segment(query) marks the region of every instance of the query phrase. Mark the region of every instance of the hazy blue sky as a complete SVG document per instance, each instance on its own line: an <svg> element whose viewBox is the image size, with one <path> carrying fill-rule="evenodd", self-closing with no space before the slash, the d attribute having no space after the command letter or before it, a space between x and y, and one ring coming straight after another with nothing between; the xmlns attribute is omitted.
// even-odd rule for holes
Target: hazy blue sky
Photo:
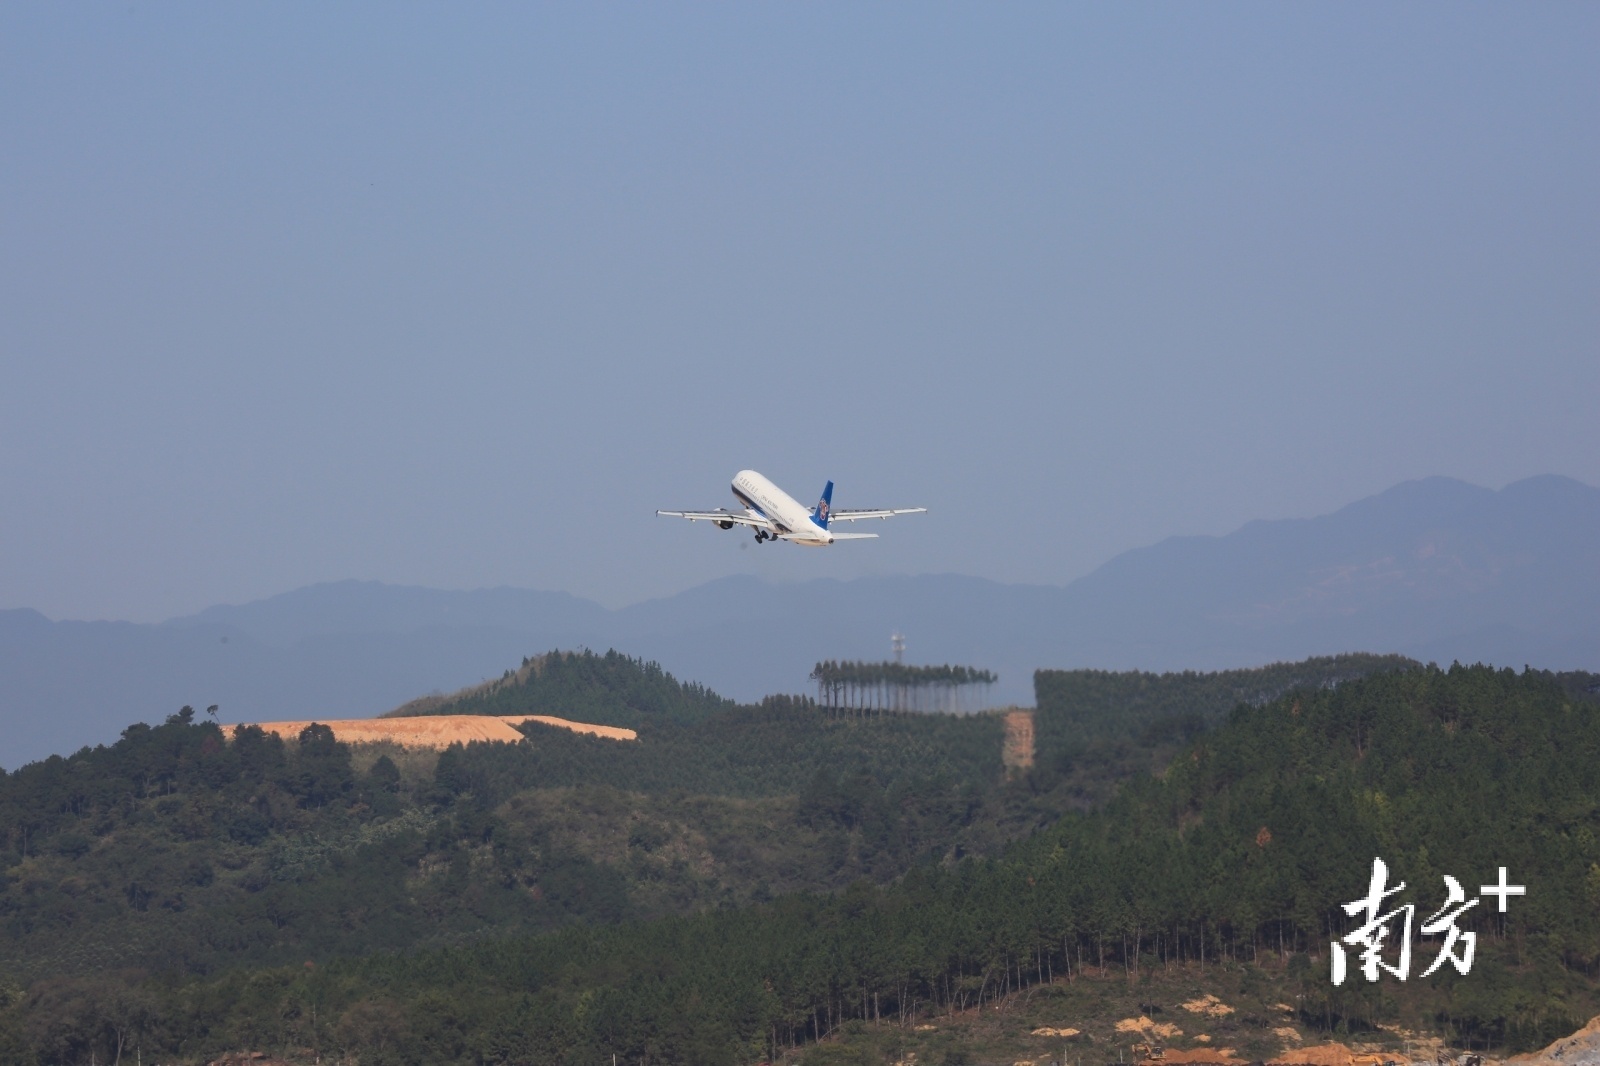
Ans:
<svg viewBox="0 0 1600 1066"><path fill-rule="evenodd" d="M1408 478L1444 473L1494 487L1537 472L1600 480L1600 5L672 5L32 4L0 5L0 607L33 606L54 617L149 619L346 576L458 588L512 583L627 603L737 571L784 577L950 571L1021 582L1064 583L1124 549L1178 533L1225 532L1252 518L1319 514ZM809 501L831 476L837 506L928 505L930 514L878 526L884 539L819 553L654 517L655 508L729 505L728 478L751 465Z"/></svg>

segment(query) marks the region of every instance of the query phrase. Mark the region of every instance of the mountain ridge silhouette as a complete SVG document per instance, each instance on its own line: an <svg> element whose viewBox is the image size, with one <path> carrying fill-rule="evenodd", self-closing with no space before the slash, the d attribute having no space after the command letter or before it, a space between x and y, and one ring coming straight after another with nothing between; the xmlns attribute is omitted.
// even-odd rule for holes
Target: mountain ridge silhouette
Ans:
<svg viewBox="0 0 1600 1066"><path fill-rule="evenodd" d="M475 684L550 648L616 648L740 700L807 689L806 674L818 659L887 659L892 631L908 635L908 662L976 665L999 672L998 701L1030 704L1032 671L1040 668L1221 669L1351 651L1398 652L1418 659L1566 669L1600 668L1600 490L1560 476L1540 476L1492 490L1445 477L1405 482L1323 516L1250 522L1225 535L1176 537L1123 553L1067 586L1011 585L951 573L771 584L750 576L728 576L667 596L611 610L567 593L502 588L451 591L352 580L313 585L247 604L221 605L158 624L54 621L26 607L0 613L0 764L8 768L85 744L109 742L130 722L159 720L182 705L220 704L224 721L375 716L416 696Z"/></svg>

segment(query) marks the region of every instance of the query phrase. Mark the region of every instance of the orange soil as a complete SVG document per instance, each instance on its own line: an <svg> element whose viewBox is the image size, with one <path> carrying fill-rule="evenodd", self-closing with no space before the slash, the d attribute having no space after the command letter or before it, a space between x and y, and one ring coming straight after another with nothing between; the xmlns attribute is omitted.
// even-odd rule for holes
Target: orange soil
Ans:
<svg viewBox="0 0 1600 1066"><path fill-rule="evenodd" d="M1268 1066L1379 1066L1387 1060L1408 1066L1410 1060L1402 1055L1393 1053L1378 1055L1358 1053L1346 1045L1335 1042L1324 1045L1288 1050L1269 1061Z"/></svg>
<svg viewBox="0 0 1600 1066"><path fill-rule="evenodd" d="M1245 1060L1239 1058L1234 1049L1230 1048L1211 1049L1207 1048L1199 1048L1187 1051L1166 1048L1160 1061L1165 1063L1180 1064L1184 1066L1198 1066L1203 1063L1207 1066L1243 1066Z"/></svg>
<svg viewBox="0 0 1600 1066"><path fill-rule="evenodd" d="M1034 718L1032 710L1016 710L1004 714L1005 729L1003 751L1003 765L1009 768L1025 769L1033 766L1035 753Z"/></svg>
<svg viewBox="0 0 1600 1066"><path fill-rule="evenodd" d="M530 721L615 740L637 740L637 733L632 729L575 722L555 717L534 715L496 717L473 715L448 715L356 720L327 720L319 722L332 730L337 740L347 743L390 742L409 747L443 749L454 743L491 742L515 743L526 738L512 726ZM295 739L312 721L298 721L248 723L286 739ZM239 725L223 726L230 738Z"/></svg>
<svg viewBox="0 0 1600 1066"><path fill-rule="evenodd" d="M533 715L505 716L501 720L514 724L534 722L610 739L623 740L637 740L637 734L634 729L576 722L552 716Z"/></svg>

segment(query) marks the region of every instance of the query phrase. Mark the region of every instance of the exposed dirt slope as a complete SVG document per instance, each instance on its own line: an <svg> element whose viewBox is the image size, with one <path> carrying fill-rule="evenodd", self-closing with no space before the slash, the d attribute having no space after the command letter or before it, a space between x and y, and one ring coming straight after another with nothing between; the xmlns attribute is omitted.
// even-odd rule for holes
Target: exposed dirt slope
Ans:
<svg viewBox="0 0 1600 1066"><path fill-rule="evenodd" d="M1033 766L1035 757L1034 715L1032 710L1020 709L1008 712L1004 716L1005 730L1002 756L1004 765L1009 769L1025 770Z"/></svg>
<svg viewBox="0 0 1600 1066"><path fill-rule="evenodd" d="M521 716L503 716L498 720L513 724L522 724L528 722L534 722L610 739L621 740L637 740L637 732L630 728L575 722L557 717L541 715L523 715Z"/></svg>
<svg viewBox="0 0 1600 1066"><path fill-rule="evenodd" d="M1509 1062L1534 1066L1597 1066L1600 1062L1600 1016L1597 1016L1581 1029L1571 1035L1553 1043L1541 1051L1531 1054L1514 1056Z"/></svg>
<svg viewBox="0 0 1600 1066"><path fill-rule="evenodd" d="M1270 1066L1380 1066L1387 1062L1408 1066L1410 1061L1406 1056L1392 1052L1384 1053L1366 1053L1357 1051L1342 1043L1332 1042L1326 1044L1288 1050L1269 1061Z"/></svg>
<svg viewBox="0 0 1600 1066"><path fill-rule="evenodd" d="M512 716L451 715L351 720L326 720L319 723L329 727L339 741L346 743L389 742L408 747L443 749L454 743L493 742L515 743L525 738L514 726L530 721L615 740L637 740L637 733L632 729L576 722L549 716ZM248 723L288 740L295 739L312 721L297 721ZM230 738L238 725L223 726Z"/></svg>

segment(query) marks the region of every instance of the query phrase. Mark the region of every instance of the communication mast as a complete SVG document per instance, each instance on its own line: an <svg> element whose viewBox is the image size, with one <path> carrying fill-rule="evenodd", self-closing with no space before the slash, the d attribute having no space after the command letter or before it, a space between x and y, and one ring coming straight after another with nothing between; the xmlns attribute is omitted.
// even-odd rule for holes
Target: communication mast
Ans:
<svg viewBox="0 0 1600 1066"><path fill-rule="evenodd" d="M892 649L895 663L899 664L903 662L903 656L905 648L905 637L900 632L894 632L891 636Z"/></svg>

